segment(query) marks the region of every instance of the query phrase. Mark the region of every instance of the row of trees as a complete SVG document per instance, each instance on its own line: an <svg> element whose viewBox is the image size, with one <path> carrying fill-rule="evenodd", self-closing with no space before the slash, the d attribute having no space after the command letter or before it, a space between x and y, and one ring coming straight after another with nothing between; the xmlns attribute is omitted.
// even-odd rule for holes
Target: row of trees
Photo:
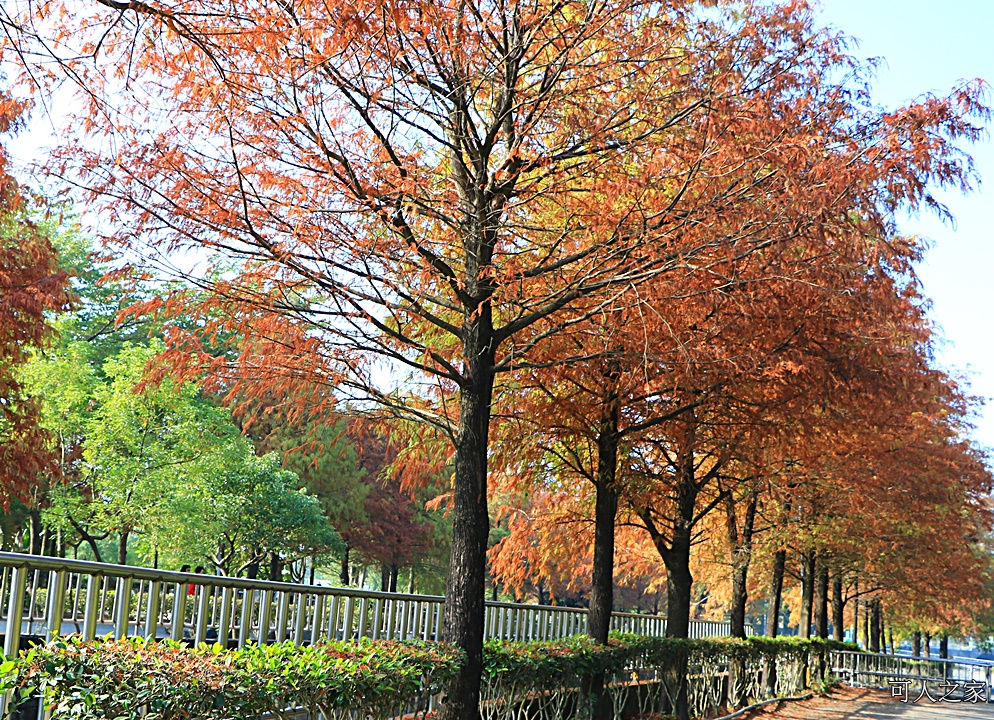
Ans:
<svg viewBox="0 0 994 720"><path fill-rule="evenodd" d="M492 496L502 506L510 533L491 553L494 574L511 584L554 587L590 577L590 632L605 641L619 544L640 573L666 578L669 633L686 635L694 593L694 559L721 558L730 576L729 613L741 633L753 559L770 558L774 608L789 568L802 575L801 629L809 628L813 595L845 599L845 585L878 595L900 616L946 620L985 578L990 477L979 453L964 440L972 401L931 362L932 335L912 271L922 245L897 233L897 213L941 208L934 187L970 188L973 166L958 144L978 138L988 114L977 84L888 111L873 105L868 68L848 54L846 38L819 28L806 2L439 2L347 1L149 3L26 2L10 24L17 52L41 98L67 78L80 86L80 114L47 169L79 186L114 221L107 243L123 258L159 264L186 251L201 262L170 295L147 298L130 311L168 327L163 360L173 381L189 380L263 417L275 403L286 423L309 425L350 405L392 422L400 486L410 490L451 462L451 546L443 631L468 654L443 715L472 718L478 702ZM942 548L930 566L916 560L923 548ZM592 547L587 564L576 547Z"/></svg>

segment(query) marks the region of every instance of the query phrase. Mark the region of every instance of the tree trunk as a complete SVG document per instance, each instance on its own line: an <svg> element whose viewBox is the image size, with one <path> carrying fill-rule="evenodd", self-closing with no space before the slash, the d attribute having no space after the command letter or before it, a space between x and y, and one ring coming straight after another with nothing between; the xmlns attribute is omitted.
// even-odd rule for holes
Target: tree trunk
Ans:
<svg viewBox="0 0 994 720"><path fill-rule="evenodd" d="M485 300L471 314L476 317L464 329L463 348L466 370L460 393L460 413L454 460L455 485L452 506L452 540L444 608L444 641L463 649L465 660L439 713L440 720L471 720L479 717L479 706L484 628L484 599L486 558L489 530L487 487L487 455L493 384L492 310ZM471 268L466 270L469 277L477 277Z"/></svg>
<svg viewBox="0 0 994 720"><path fill-rule="evenodd" d="M274 551L270 553L269 581L279 582L282 579L283 559L278 552Z"/></svg>
<svg viewBox="0 0 994 720"><path fill-rule="evenodd" d="M608 395L597 438L598 458L596 485L592 584L589 605L587 635L598 643L606 644L610 627L611 615L613 608L613 584L615 525L618 508L619 495L616 485L616 474L619 437L617 432L620 415L620 406L616 392Z"/></svg>
<svg viewBox="0 0 994 720"><path fill-rule="evenodd" d="M843 585L841 573L837 572L833 575L832 582L832 613L833 639L841 642L844 638L844 609L845 605L843 595Z"/></svg>
<svg viewBox="0 0 994 720"><path fill-rule="evenodd" d="M931 640L931 634L926 631L923 635L923 639L924 641L923 646L924 658L931 658L931 650L930 646Z"/></svg>
<svg viewBox="0 0 994 720"><path fill-rule="evenodd" d="M122 565L127 565L128 545L130 531L126 530L123 530L119 533L117 555L117 564Z"/></svg>
<svg viewBox="0 0 994 720"><path fill-rule="evenodd" d="M948 651L948 642L949 638L948 634L944 634L940 636L939 653L939 657L946 660L949 656Z"/></svg>
<svg viewBox="0 0 994 720"><path fill-rule="evenodd" d="M777 637L779 629L783 584L786 556L786 549L778 549L774 556L767 612L766 629L766 636L773 638ZM764 661L763 671L764 675L764 684L768 695L775 696L777 681L776 664L767 657Z"/></svg>
<svg viewBox="0 0 994 720"><path fill-rule="evenodd" d="M43 530L39 508L33 508L28 512L30 537L29 542L29 554L34 555L41 555L43 548L42 536Z"/></svg>
<svg viewBox="0 0 994 720"><path fill-rule="evenodd" d="M880 653L880 637L881 633L880 620L881 620L879 599L875 598L869 601L870 609L870 643L869 648L872 653Z"/></svg>
<svg viewBox="0 0 994 720"><path fill-rule="evenodd" d="M260 571L260 559L257 553L255 559L246 567L246 579L257 579Z"/></svg>
<svg viewBox="0 0 994 720"><path fill-rule="evenodd" d="M381 565L381 585L380 589L383 593L389 591L390 575L389 570L387 565Z"/></svg>
<svg viewBox="0 0 994 720"><path fill-rule="evenodd" d="M916 658L921 657L922 649L922 634L919 630L912 633L912 656Z"/></svg>
<svg viewBox="0 0 994 720"><path fill-rule="evenodd" d="M409 595L410 594L414 594L415 588L415 569L413 565L410 568L408 587L407 591Z"/></svg>
<svg viewBox="0 0 994 720"><path fill-rule="evenodd" d="M342 557L340 574L339 578L344 586L348 586L351 580L349 563L350 559L350 547L346 544Z"/></svg>
<svg viewBox="0 0 994 720"><path fill-rule="evenodd" d="M730 493L725 495L726 527L729 543L732 549L732 595L730 611L730 635L745 640L745 613L748 596L747 586L748 570L751 558L752 538L757 506L757 495L753 492L749 496L740 534L739 532L734 499ZM742 658L730 657L729 663L728 701L731 707L743 707L746 703L746 669Z"/></svg>
<svg viewBox="0 0 994 720"><path fill-rule="evenodd" d="M798 636L802 638L810 638L811 634L813 598L815 586L815 564L816 559L814 550L809 550L801 553L801 603Z"/></svg>
<svg viewBox="0 0 994 720"><path fill-rule="evenodd" d="M770 589L770 596L768 604L766 634L770 637L776 637L778 633L780 617L783 581L785 568L786 550L780 549L775 552Z"/></svg>
<svg viewBox="0 0 994 720"><path fill-rule="evenodd" d="M727 531L732 550L733 563L732 584L732 596L730 612L730 636L745 639L745 612L748 599L747 580L751 556L753 533L757 508L757 493L751 493L746 507L741 534L738 532L734 501L729 493L726 497L726 509Z"/></svg>
<svg viewBox="0 0 994 720"><path fill-rule="evenodd" d="M690 610L693 582L689 564L691 539L689 529L677 528L672 541L671 546L664 559L667 572L667 625L666 636L676 638L689 638Z"/></svg>
<svg viewBox="0 0 994 720"><path fill-rule="evenodd" d="M395 593L397 592L397 588L399 572L399 568L397 564L393 563L390 567L389 586L389 591Z"/></svg>
<svg viewBox="0 0 994 720"><path fill-rule="evenodd" d="M817 573L817 599L816 618L817 634L819 638L828 639L828 607L829 571L826 563L822 561Z"/></svg>

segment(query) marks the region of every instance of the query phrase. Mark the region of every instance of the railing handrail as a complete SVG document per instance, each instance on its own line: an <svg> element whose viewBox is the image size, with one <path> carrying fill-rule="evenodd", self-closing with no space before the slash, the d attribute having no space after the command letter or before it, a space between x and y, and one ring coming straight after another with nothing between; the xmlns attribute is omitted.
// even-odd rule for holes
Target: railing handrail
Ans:
<svg viewBox="0 0 994 720"><path fill-rule="evenodd" d="M834 650L831 652L841 655L848 655L865 657L868 656L881 659L896 660L916 662L931 662L952 664L969 665L984 667L994 667L994 661L974 658L966 658L960 657L948 658L916 656L900 654L876 653L870 651L840 650Z"/></svg>
<svg viewBox="0 0 994 720"><path fill-rule="evenodd" d="M255 590L268 590L282 592L303 592L313 594L347 594L359 597L444 602L444 596L427 595L365 590L356 588L328 586L242 578L230 576L189 573L128 565L122 565L83 560L5 552L0 552L0 567L19 567L50 571L72 571L104 577L125 578L173 583Z"/></svg>
<svg viewBox="0 0 994 720"><path fill-rule="evenodd" d="M315 585L243 578L231 576L190 573L128 565L122 565L83 560L20 553L0 552L0 567L28 567L39 570L76 572L104 577L124 578L181 584L190 584L208 587L225 587L250 590L264 590L329 595L345 595L357 598L402 600L444 603L444 596L369 590L339 586ZM529 610L542 609L554 612L586 614L588 609L564 606L486 600L486 605L490 607ZM625 612L613 612L614 617L645 619L665 619L662 615ZM720 623L724 621L698 621Z"/></svg>

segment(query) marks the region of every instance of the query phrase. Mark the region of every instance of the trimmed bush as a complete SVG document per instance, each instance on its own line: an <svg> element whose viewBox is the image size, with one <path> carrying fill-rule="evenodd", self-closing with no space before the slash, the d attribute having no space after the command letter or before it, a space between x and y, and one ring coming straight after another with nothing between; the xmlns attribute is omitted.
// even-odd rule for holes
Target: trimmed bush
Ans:
<svg viewBox="0 0 994 720"><path fill-rule="evenodd" d="M225 651L218 645L191 649L177 642L137 639L86 641L69 637L35 647L16 660L0 665L0 689L14 691L16 701L43 691L55 717L95 720L99 718L165 720L186 718L249 719L268 713L280 718L293 708L306 708L317 718L319 711L330 718L351 710L374 717L422 709L429 697L442 691L458 670L463 654L454 648L439 644L388 641L328 642L302 648L286 643Z"/></svg>
<svg viewBox="0 0 994 720"><path fill-rule="evenodd" d="M427 710L430 696L442 696L464 658L460 650L440 643L381 641L330 641L302 647L284 643L227 651L218 646L191 649L180 643L135 639L86 642L71 636L36 647L0 666L0 691L13 691L14 703L43 692L55 718L134 720L212 719L287 718L292 710L303 707L314 717L354 716L380 718ZM562 717L583 714L586 681L602 676L611 684L617 715L633 695L623 688L654 679L656 698L646 695L637 701L646 708L674 695L673 673L692 675L705 692L690 695L701 711L723 704L713 691L715 679L733 659L755 676L764 662L796 666L835 649L855 650L855 645L831 641L765 638L688 640L617 634L604 646L581 636L546 642L488 641L484 651L484 716L512 716L521 702L533 703L536 717Z"/></svg>

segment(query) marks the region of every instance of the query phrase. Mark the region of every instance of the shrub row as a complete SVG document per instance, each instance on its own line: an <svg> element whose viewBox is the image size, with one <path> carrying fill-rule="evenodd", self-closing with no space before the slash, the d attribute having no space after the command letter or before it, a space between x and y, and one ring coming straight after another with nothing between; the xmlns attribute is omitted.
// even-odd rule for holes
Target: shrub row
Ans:
<svg viewBox="0 0 994 720"><path fill-rule="evenodd" d="M13 691L16 701L44 692L55 717L95 720L99 718L163 720L186 718L256 718L268 713L283 718L289 709L306 707L313 717L332 717L344 710L356 710L363 716L382 717L425 701L431 695L442 692L458 670L463 656L457 649L441 644L387 641L328 642L300 648L290 643L247 647L233 652L217 646L192 649L178 643L140 639L84 641L73 637L37 646L0 666L0 690Z"/></svg>
<svg viewBox="0 0 994 720"><path fill-rule="evenodd" d="M335 717L349 710L361 716L388 717L400 710L424 710L428 696L442 694L464 660L461 651L440 643L381 641L331 641L303 647L285 643L226 651L219 646L191 649L177 643L139 639L84 641L72 637L41 645L0 666L0 691L13 691L15 701L44 692L54 716L87 720L100 718L162 720L186 718L222 719L273 716L286 718L288 708L306 708L313 717ZM487 642L484 655L484 679L506 687L560 688L574 686L580 678L614 674L632 667L671 667L675 659L696 655L708 657L755 658L833 649L854 649L852 645L829 641L757 638L684 640L615 635L608 646L600 646L581 636L550 642Z"/></svg>
<svg viewBox="0 0 994 720"><path fill-rule="evenodd" d="M831 640L815 639L751 637L744 640L733 638L685 639L650 637L627 634L613 634L609 645L597 645L582 635L550 642L524 642L490 641L484 647L484 675L492 680L498 679L506 684L529 683L536 687L553 687L572 682L575 678L590 677L601 674L609 676L633 667L670 667L686 659L723 657L732 660L760 659L788 655L797 656L834 650L859 650L858 645Z"/></svg>

